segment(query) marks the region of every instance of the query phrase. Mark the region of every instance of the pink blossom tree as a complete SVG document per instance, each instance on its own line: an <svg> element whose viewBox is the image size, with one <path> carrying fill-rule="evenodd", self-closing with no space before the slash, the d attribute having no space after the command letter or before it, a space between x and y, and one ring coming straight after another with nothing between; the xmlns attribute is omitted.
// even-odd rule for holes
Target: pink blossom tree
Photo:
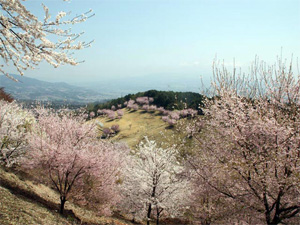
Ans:
<svg viewBox="0 0 300 225"><path fill-rule="evenodd" d="M123 187L123 194L125 198L124 206L138 217L147 219L147 224L149 225L152 217L156 217L156 224L159 224L159 220L161 216L169 217L178 216L183 212L181 211L188 202L190 186L188 182L180 176L183 169L176 157L177 151L173 148L165 149L158 147L155 141L150 141L146 136L145 143L141 142L136 154L131 156L128 160L125 178L122 185Z"/></svg>
<svg viewBox="0 0 300 225"><path fill-rule="evenodd" d="M141 105L149 105L149 98L146 96L142 96L144 97L138 97L136 98L136 102Z"/></svg>
<svg viewBox="0 0 300 225"><path fill-rule="evenodd" d="M166 122L168 123L170 127L172 127L178 122L176 120L168 117Z"/></svg>
<svg viewBox="0 0 300 225"><path fill-rule="evenodd" d="M149 97L149 103L150 103L154 102L154 98L153 97Z"/></svg>
<svg viewBox="0 0 300 225"><path fill-rule="evenodd" d="M114 120L116 117L115 111L109 110L108 112L107 110L107 115L109 119Z"/></svg>
<svg viewBox="0 0 300 225"><path fill-rule="evenodd" d="M109 128L103 128L103 131L102 138L109 138L113 133L113 131Z"/></svg>
<svg viewBox="0 0 300 225"><path fill-rule="evenodd" d="M162 114L163 114L165 110L163 107L158 107L157 109L161 115Z"/></svg>
<svg viewBox="0 0 300 225"><path fill-rule="evenodd" d="M157 106L153 105L150 105L149 107L149 111L155 112L157 110Z"/></svg>
<svg viewBox="0 0 300 225"><path fill-rule="evenodd" d="M118 117L121 118L122 118L123 114L124 116L124 111L122 109L118 109L117 112Z"/></svg>
<svg viewBox="0 0 300 225"><path fill-rule="evenodd" d="M89 118L94 118L95 116L95 112L91 111L93 112L90 112L89 116L91 117Z"/></svg>
<svg viewBox="0 0 300 225"><path fill-rule="evenodd" d="M136 104L133 104L132 107L133 110L137 111L139 108L140 107Z"/></svg>
<svg viewBox="0 0 300 225"><path fill-rule="evenodd" d="M40 172L49 178L50 183L54 186L60 196L60 213L63 214L65 202L70 199L91 207L98 202L97 208L103 213L109 213L111 205L115 204L119 199L116 183L122 167L122 163L118 151L115 146L107 142L97 140L96 129L95 123L85 122L81 115L76 116L71 113L65 114L60 114L44 109L38 109L38 122L34 128L29 140L30 148L27 158L24 161L24 166L31 168L40 168Z"/></svg>
<svg viewBox="0 0 300 225"><path fill-rule="evenodd" d="M146 105L146 104L142 106L142 109L146 111L150 110L149 109L149 105Z"/></svg>
<svg viewBox="0 0 300 225"><path fill-rule="evenodd" d="M127 108L131 109L136 111L137 109L138 111L139 107L137 103L136 105L134 100L129 100L127 104Z"/></svg>
<svg viewBox="0 0 300 225"><path fill-rule="evenodd" d="M200 118L202 127L196 126L194 136L199 142L200 146L197 157L190 158L190 163L198 175L198 179L219 193L219 195L232 201L241 208L249 210L253 217L259 223L263 221L268 224L291 223L299 223L300 204L298 199L300 188L299 184L300 164L299 144L300 116L299 106L300 92L300 74L293 75L292 62L289 66L279 58L276 65L268 67L263 62L255 61L249 76L228 72L224 67L220 69L215 64L214 71L213 93L218 96L211 100L206 100L204 110L205 118Z"/></svg>
<svg viewBox="0 0 300 225"><path fill-rule="evenodd" d="M111 130L115 133L116 133L120 132L120 128L118 124L115 124L111 126Z"/></svg>

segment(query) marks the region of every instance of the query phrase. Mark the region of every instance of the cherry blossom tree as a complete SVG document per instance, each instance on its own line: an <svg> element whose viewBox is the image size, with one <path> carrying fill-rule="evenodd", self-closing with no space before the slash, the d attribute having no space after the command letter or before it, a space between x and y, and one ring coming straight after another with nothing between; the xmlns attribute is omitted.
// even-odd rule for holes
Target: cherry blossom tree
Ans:
<svg viewBox="0 0 300 225"><path fill-rule="evenodd" d="M158 107L157 109L161 115L162 114L163 114L165 110L163 107Z"/></svg>
<svg viewBox="0 0 300 225"><path fill-rule="evenodd" d="M71 112L58 114L49 110L37 109L38 117L38 123L36 124L29 140L30 150L27 157L24 161L24 166L31 168L39 168L40 172L49 178L49 182L55 187L60 196L60 213L63 214L65 202L71 198L78 203L92 207L94 206L103 213L110 214L110 206L114 204L119 200L119 196L116 184L122 165L122 161L118 151L118 147L110 143L97 140L96 128L95 124L85 121L81 115L75 115Z"/></svg>
<svg viewBox="0 0 300 225"><path fill-rule="evenodd" d="M111 110L110 109L107 113L107 117L112 120L114 120L116 117L115 111Z"/></svg>
<svg viewBox="0 0 300 225"><path fill-rule="evenodd" d="M155 105L150 105L149 107L149 111L155 112L157 110L157 106Z"/></svg>
<svg viewBox="0 0 300 225"><path fill-rule="evenodd" d="M18 104L14 102L10 103L6 102L7 101L0 100L0 164L10 167L19 162L21 156L25 153L27 145L27 134L30 129L31 124L34 123L34 119L32 115L26 110L21 108Z"/></svg>
<svg viewBox="0 0 300 225"><path fill-rule="evenodd" d="M146 96L142 96L144 97L138 97L136 98L136 102L141 105L149 105L149 98Z"/></svg>
<svg viewBox="0 0 300 225"><path fill-rule="evenodd" d="M226 68L215 65L214 72L213 93L218 96L206 101L203 109L205 116L200 119L201 123L189 129L197 131L192 134L199 142L200 147L198 153L198 157L193 156L190 163L201 182L209 186L221 196L231 200L239 207L248 210L257 224L263 221L268 224L291 223L299 223L300 203L299 199L300 149L299 141L300 119L299 103L300 97L300 74L293 74L292 61L289 65L279 58L276 64L268 67L264 62L255 61L248 76L235 73L229 73Z"/></svg>
<svg viewBox="0 0 300 225"><path fill-rule="evenodd" d="M189 185L187 181L180 176L183 169L176 157L176 150L172 148L165 149L158 147L155 141L150 141L146 136L145 143L141 142L136 154L132 155L129 159L125 177L123 183L123 191L125 199L124 205L128 207L128 211L135 214L135 216L142 218L147 218L147 224L150 224L151 217L153 217L153 213L156 220L156 224L159 224L159 220L162 215L170 217L179 215L183 211L189 197Z"/></svg>
<svg viewBox="0 0 300 225"><path fill-rule="evenodd" d="M117 112L118 118L121 119L124 114L124 111L122 109L118 109Z"/></svg>
<svg viewBox="0 0 300 225"><path fill-rule="evenodd" d="M146 105L146 104L142 106L142 108L144 111L148 111L149 109L149 105Z"/></svg>
<svg viewBox="0 0 300 225"><path fill-rule="evenodd" d="M139 109L139 108L138 104L137 103L136 105L134 100L129 100L126 105L126 107L135 111ZM126 101L124 104L125 106Z"/></svg>
<svg viewBox="0 0 300 225"><path fill-rule="evenodd" d="M120 128L118 124L115 124L111 126L111 130L115 133L116 133L120 132Z"/></svg>
<svg viewBox="0 0 300 225"><path fill-rule="evenodd" d="M0 55L3 60L4 64L0 63L0 72L10 77L8 73L3 70L3 66L12 64L22 76L25 69L31 68L34 69L38 64L44 60L55 67L65 64L75 65L78 63L72 56L72 51L81 49L90 45L90 43L82 42L77 40L83 33L73 33L68 26L86 21L86 19L92 16L91 11L89 11L73 18L67 18L70 16L65 12L59 12L52 20L49 11L49 9L43 4L44 15L44 19L41 20L27 9L20 0L0 0Z"/></svg>

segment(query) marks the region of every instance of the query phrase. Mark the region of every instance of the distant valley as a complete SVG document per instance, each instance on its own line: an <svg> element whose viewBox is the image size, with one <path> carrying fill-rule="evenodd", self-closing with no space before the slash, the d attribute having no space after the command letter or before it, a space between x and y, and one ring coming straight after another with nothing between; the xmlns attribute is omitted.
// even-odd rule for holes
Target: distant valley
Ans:
<svg viewBox="0 0 300 225"><path fill-rule="evenodd" d="M128 77L123 79L111 78L106 78L101 81L97 80L93 82L77 82L70 84L63 82L49 82L23 76L13 75L15 77L20 81L16 82L4 76L0 76L0 87L4 87L5 91L10 94L16 99L22 101L49 101L54 102L83 104L95 102L101 102L134 93L152 89L168 91L190 91L199 93L199 90L201 83L200 77L193 75L180 76L175 74L152 74L148 76L136 77Z"/></svg>
<svg viewBox="0 0 300 225"><path fill-rule="evenodd" d="M83 104L91 102L100 102L104 100L113 97L90 89L71 85L63 82L55 83L43 81L36 79L23 76L15 76L20 82L16 82L10 79L5 76L0 76L0 87L4 87L5 91L10 94L16 99L22 101L42 101L59 102L74 103Z"/></svg>

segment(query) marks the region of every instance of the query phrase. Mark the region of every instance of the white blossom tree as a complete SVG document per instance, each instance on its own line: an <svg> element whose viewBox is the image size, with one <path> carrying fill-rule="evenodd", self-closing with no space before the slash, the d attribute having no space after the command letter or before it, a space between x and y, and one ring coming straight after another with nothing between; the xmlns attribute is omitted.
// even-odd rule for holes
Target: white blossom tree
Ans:
<svg viewBox="0 0 300 225"><path fill-rule="evenodd" d="M10 103L6 102L7 101L0 100L0 164L7 166L12 166L18 162L20 158L25 152L27 145L27 134L30 127L34 120L33 116L26 110L21 108L18 104L14 102Z"/></svg>
<svg viewBox="0 0 300 225"><path fill-rule="evenodd" d="M249 75L244 77L242 74L230 73L224 68L214 67L214 75L213 90L215 95L214 99L206 101L204 109L205 117L200 118L201 122L196 122L194 127L188 127L196 132L192 134L199 142L200 146L197 157L190 158L190 163L198 177L198 182L205 184L224 198L234 202L239 209L247 210L251 215L252 223L259 223L264 222L268 224L291 223L299 224L300 202L299 198L300 170L300 113L299 109L300 101L300 74L293 74L292 63L288 65L279 58L277 64L269 67L265 63L256 61Z"/></svg>
<svg viewBox="0 0 300 225"><path fill-rule="evenodd" d="M4 64L0 63L0 72L10 77L8 73L4 71L3 66L12 64L18 71L23 76L23 71L29 68L35 68L40 62L44 60L55 67L65 64L75 65L78 63L72 56L72 51L81 49L90 45L89 43L77 41L82 34L82 33L75 34L68 26L83 22L92 15L91 10L78 16L67 19L70 16L65 12L59 12L52 20L48 8L43 4L43 8L45 16L43 20L41 20L27 9L20 0L0 0L0 56L3 60Z"/></svg>
<svg viewBox="0 0 300 225"><path fill-rule="evenodd" d="M128 161L127 171L123 183L123 191L125 198L124 204L130 212L135 214L136 217L143 218L147 217L147 224L150 224L151 217L156 217L156 224L159 224L159 220L162 215L170 217L177 216L184 210L189 198L189 184L181 175L183 168L176 157L176 150L173 148L169 148L165 149L158 147L155 141L150 141L146 136L145 143L141 142L136 154L132 155Z"/></svg>

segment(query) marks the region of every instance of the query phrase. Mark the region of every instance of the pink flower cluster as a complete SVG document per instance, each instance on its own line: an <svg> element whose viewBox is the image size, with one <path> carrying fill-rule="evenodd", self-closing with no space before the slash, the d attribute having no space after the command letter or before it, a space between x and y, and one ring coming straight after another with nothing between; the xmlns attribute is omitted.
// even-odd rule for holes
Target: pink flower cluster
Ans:
<svg viewBox="0 0 300 225"><path fill-rule="evenodd" d="M110 138L108 137L113 136L119 132L120 132L120 128L118 124L115 124L113 125L109 128L104 128L103 131L102 138Z"/></svg>
<svg viewBox="0 0 300 225"><path fill-rule="evenodd" d="M136 99L136 103L140 104L141 105L149 105L149 103L151 103L155 100L151 97L144 96L142 97L137 97Z"/></svg>
<svg viewBox="0 0 300 225"><path fill-rule="evenodd" d="M187 118L187 117L191 118L195 117L198 113L198 111L190 108L181 110L179 111L171 111L167 110L162 107L158 107L155 105L148 105L155 100L153 98L145 96L141 97L137 97L135 101L131 99L130 100L123 103L124 107L125 105L129 110L133 110L135 111L141 109L148 112L152 112L153 113L157 111L164 116L161 117L163 121L168 123L170 126L174 126L179 119L182 118ZM109 117L108 118L112 119L112 120L116 118L115 111L116 107L112 105L112 110L105 109L103 110L98 110L98 114L104 114ZM124 115L123 109L119 109L116 111L119 119ZM119 104L118 108L123 105L121 104Z"/></svg>
<svg viewBox="0 0 300 225"><path fill-rule="evenodd" d="M139 109L138 103L137 105L134 100L128 100L130 101L124 103L125 106L125 103L128 103L126 104L128 109L137 110Z"/></svg>
<svg viewBox="0 0 300 225"><path fill-rule="evenodd" d="M116 111L108 109L104 109L100 110L100 108L97 112L98 115L104 115L108 117L108 118L112 120L116 119L117 116L119 118L117 119L121 119L124 114L124 111L121 109L119 109ZM91 112L90 115L91 118L92 116L91 114L94 112ZM117 115L116 114L117 112Z"/></svg>
<svg viewBox="0 0 300 225"><path fill-rule="evenodd" d="M197 110L191 109L186 109L179 111L170 111L166 110L161 107L158 110L163 114L162 119L163 121L168 123L170 126L174 126L179 119L182 118L191 117L195 117L197 114L198 113Z"/></svg>

